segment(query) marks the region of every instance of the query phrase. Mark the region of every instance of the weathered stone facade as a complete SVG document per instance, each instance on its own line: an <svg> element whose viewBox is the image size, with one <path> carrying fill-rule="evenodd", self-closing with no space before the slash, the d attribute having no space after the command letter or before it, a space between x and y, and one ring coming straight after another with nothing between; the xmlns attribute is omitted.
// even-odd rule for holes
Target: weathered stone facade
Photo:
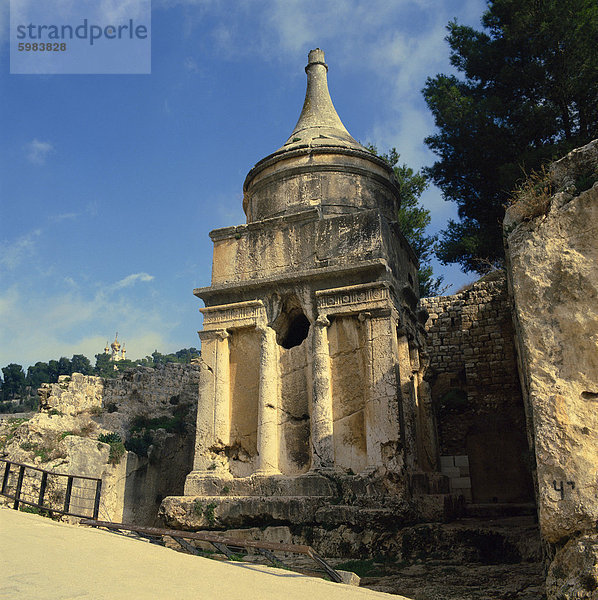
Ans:
<svg viewBox="0 0 598 600"><path fill-rule="evenodd" d="M434 468L438 456L426 421L430 416L428 388L422 378L423 362L419 359L425 333L417 315L417 260L398 228L399 191L393 169L354 140L340 121L328 93L324 53L318 49L309 53L306 99L298 123L285 145L256 164L245 180L243 206L247 216L247 224L213 231L214 254L211 286L194 290L203 301L202 359L194 466L186 481L184 498L167 498L162 509L169 523L186 527L211 525L190 509L197 503L214 504L218 527L270 520L303 523L356 521L357 511L374 507L396 517L405 512L409 499L407 470Z"/></svg>
<svg viewBox="0 0 598 600"><path fill-rule="evenodd" d="M421 299L421 306L429 312L426 328L428 335L427 345L430 363L425 378L430 384L433 403L437 412L438 431L442 472L449 477L451 489L473 502L524 502L534 499L530 469L531 462L525 432L525 414L519 380L510 303L504 271L499 271L485 277L455 295Z"/></svg>
<svg viewBox="0 0 598 600"><path fill-rule="evenodd" d="M541 185L531 186L507 212L504 224L510 288L513 295L522 384L527 411L530 442L535 450L538 506L541 531L552 559L547 584L548 599L595 598L598 590L598 557L595 526L598 521L598 413L596 406L598 391L598 139L590 144L574 151L551 166L548 181Z"/></svg>

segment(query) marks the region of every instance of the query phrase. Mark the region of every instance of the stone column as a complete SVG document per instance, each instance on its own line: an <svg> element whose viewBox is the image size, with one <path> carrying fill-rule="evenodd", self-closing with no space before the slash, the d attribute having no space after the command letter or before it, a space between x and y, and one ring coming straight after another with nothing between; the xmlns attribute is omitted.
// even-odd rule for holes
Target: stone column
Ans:
<svg viewBox="0 0 598 600"><path fill-rule="evenodd" d="M422 372L417 374L418 385L417 388L417 394L420 412L418 426L418 435L419 443L418 447L419 459L419 468L425 471L437 471L440 469L439 464L439 454L436 419L432 401L430 386L423 378Z"/></svg>
<svg viewBox="0 0 598 600"><path fill-rule="evenodd" d="M406 464L411 468L415 468L416 456L416 400L411 361L409 342L407 335L402 331L398 338L398 355L400 400L402 408L402 440L405 451Z"/></svg>
<svg viewBox="0 0 598 600"><path fill-rule="evenodd" d="M263 475L276 474L280 472L278 465L279 442L278 437L279 422L280 390L278 356L278 346L276 342L276 333L271 327L266 326L259 329L261 336L261 345L258 406L258 422L257 439L258 457L256 474Z"/></svg>
<svg viewBox="0 0 598 600"><path fill-rule="evenodd" d="M391 460L400 463L400 457L396 455L400 445L400 417L397 399L398 393L396 330L396 318L391 310L360 313L359 318L365 328L368 383L368 399L365 412L366 440L368 467L374 469L382 466L392 468Z"/></svg>
<svg viewBox="0 0 598 600"><path fill-rule="evenodd" d="M330 321L324 315L320 315L312 327L312 381L313 391L312 396L311 421L312 470L334 468L333 415L332 407L331 372L327 329L330 325Z"/></svg>
<svg viewBox="0 0 598 600"><path fill-rule="evenodd" d="M215 444L223 446L230 444L230 375L229 334L223 330L218 332L216 352L215 390L214 405L214 430Z"/></svg>
<svg viewBox="0 0 598 600"><path fill-rule="evenodd" d="M225 330L199 332L202 345L199 384L199 399L196 424L197 426L194 471L203 471L207 468L206 461L206 452L215 446L223 446L229 443L230 431L230 388L228 334Z"/></svg>

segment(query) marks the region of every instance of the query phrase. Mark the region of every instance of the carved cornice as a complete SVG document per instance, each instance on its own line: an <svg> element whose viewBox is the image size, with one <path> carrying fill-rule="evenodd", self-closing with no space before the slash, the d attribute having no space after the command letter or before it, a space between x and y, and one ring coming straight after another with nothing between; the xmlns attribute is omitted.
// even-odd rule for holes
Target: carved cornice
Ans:
<svg viewBox="0 0 598 600"><path fill-rule="evenodd" d="M203 308L199 310L204 316L204 321L203 326L205 331L237 328L254 326L265 319L265 311L263 302L260 300L251 300L253 301L240 302Z"/></svg>
<svg viewBox="0 0 598 600"><path fill-rule="evenodd" d="M315 292L318 313L327 315L342 314L357 314L366 311L373 311L392 308L393 304L388 282L374 282L365 284L323 290Z"/></svg>

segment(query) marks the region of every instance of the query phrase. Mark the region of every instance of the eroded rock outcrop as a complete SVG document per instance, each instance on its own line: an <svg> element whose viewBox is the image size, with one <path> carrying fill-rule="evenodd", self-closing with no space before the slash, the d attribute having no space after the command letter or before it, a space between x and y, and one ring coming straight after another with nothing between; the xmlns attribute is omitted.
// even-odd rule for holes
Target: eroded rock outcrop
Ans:
<svg viewBox="0 0 598 600"><path fill-rule="evenodd" d="M58 383L44 385L40 390L40 412L29 419L6 419L0 423L0 457L38 467L52 472L102 478L101 519L149 525L155 524L159 505L164 496L182 491L185 477L191 468L198 390L198 366L169 363L155 369L141 368L126 371L118 378L109 380L75 373L69 377L61 377Z"/></svg>
<svg viewBox="0 0 598 600"><path fill-rule="evenodd" d="M504 224L510 286L514 302L521 375L528 416L529 437L535 448L537 489L541 532L552 557L548 587L549 598L596 598L598 585L596 566L598 559L597 546L593 537L598 517L598 140L596 140L553 164L546 179L529 186L507 213Z"/></svg>

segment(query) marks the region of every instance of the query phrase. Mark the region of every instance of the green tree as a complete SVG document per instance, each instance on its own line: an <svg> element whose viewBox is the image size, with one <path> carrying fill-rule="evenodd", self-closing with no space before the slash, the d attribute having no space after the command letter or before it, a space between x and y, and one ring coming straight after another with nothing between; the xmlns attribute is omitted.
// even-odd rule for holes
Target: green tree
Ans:
<svg viewBox="0 0 598 600"><path fill-rule="evenodd" d="M443 276L434 277L431 260L438 236L426 235L426 230L431 221L430 211L422 207L419 203L420 196L427 188L429 184L426 176L420 172L415 172L405 164L399 164L400 155L395 148L391 148L387 153L380 154L372 144L366 146L369 151L383 159L392 167L399 183L401 203L398 215L399 228L409 243L420 263L418 274L420 298L438 295L442 292Z"/></svg>
<svg viewBox="0 0 598 600"><path fill-rule="evenodd" d="M80 373L86 375L90 375L93 373L93 369L89 360L87 357L81 354L77 354L72 356L71 363L71 373Z"/></svg>
<svg viewBox="0 0 598 600"><path fill-rule="evenodd" d="M27 370L26 384L36 391L40 387L42 383L48 383L52 382L51 376L48 363L38 361L35 365L29 366Z"/></svg>
<svg viewBox="0 0 598 600"><path fill-rule="evenodd" d="M110 361L110 355L104 353L100 353L95 355L96 363L95 361L94 375L107 378L113 378L118 375L118 371L113 368L115 363Z"/></svg>
<svg viewBox="0 0 598 600"><path fill-rule="evenodd" d="M14 363L12 363L2 368L3 379L2 388L2 401L11 400L22 396L25 392L26 382L25 374L21 365Z"/></svg>
<svg viewBox="0 0 598 600"><path fill-rule="evenodd" d="M197 358L200 354L199 350L194 347L186 348L180 350L175 353L175 356L178 362L185 363L190 363L193 358Z"/></svg>
<svg viewBox="0 0 598 600"><path fill-rule="evenodd" d="M167 361L167 356L160 353L156 350L151 354L154 363L154 367L160 364L164 364L169 361Z"/></svg>
<svg viewBox="0 0 598 600"><path fill-rule="evenodd" d="M514 191L531 172L598 136L598 3L594 0L490 0L482 19L483 32L452 22L447 27L451 62L462 78L440 74L427 80L423 93L439 132L425 140L440 159L426 172L441 189L445 199L457 203L459 221L450 221L440 240L437 255L443 263L459 263L465 271L483 272L502 263L504 256L501 227L505 207Z"/></svg>
<svg viewBox="0 0 598 600"><path fill-rule="evenodd" d="M58 361L58 376L67 375L72 375L72 367L70 359L65 357L61 357Z"/></svg>
<svg viewBox="0 0 598 600"><path fill-rule="evenodd" d="M58 377L60 373L59 362L55 360L50 360L48 363L48 370L50 378L49 382L54 383L58 381Z"/></svg>

